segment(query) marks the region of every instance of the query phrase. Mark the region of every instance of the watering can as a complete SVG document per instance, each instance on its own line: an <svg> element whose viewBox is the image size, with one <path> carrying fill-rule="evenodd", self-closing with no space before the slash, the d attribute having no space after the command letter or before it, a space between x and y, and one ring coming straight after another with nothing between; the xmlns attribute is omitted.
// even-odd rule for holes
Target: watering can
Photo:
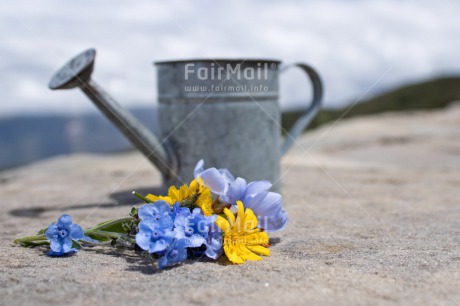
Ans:
<svg viewBox="0 0 460 306"><path fill-rule="evenodd" d="M288 66L281 66L281 61L265 59L203 59L156 62L158 90L160 134L156 135L124 109L91 78L96 53L95 49L88 49L67 62L52 78L49 83L49 89L67 89L79 87L99 109L158 169L162 175L164 186L178 186L188 182L193 178L194 167L200 159L217 168L227 168L235 175L250 180L268 180L273 183L273 190L280 190L280 159L295 142L295 140L312 120L320 108L322 96L322 84L320 78L313 68L305 64L299 63ZM281 133L278 78L280 73L291 66L297 67L304 71L312 82L313 98L305 113L298 120L282 142Z"/></svg>

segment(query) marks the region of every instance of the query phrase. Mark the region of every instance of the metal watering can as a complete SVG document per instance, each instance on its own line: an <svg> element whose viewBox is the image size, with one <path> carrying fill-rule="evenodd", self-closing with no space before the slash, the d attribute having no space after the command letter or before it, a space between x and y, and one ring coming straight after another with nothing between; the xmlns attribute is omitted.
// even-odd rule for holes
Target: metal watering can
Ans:
<svg viewBox="0 0 460 306"><path fill-rule="evenodd" d="M159 118L161 134L155 135L123 108L97 84L91 78L96 53L95 49L89 49L74 57L53 76L49 83L49 89L67 89L78 87L93 101L100 110L162 173L164 186L181 185L193 179L193 170L198 160L204 159L207 164L220 168L227 168L236 176L243 177L249 181L258 180L268 180L274 184L273 190L279 190L280 158L293 144L298 136L312 120L320 108L322 96L322 84L320 78L313 68L305 64L299 63L291 65L302 69L309 77L313 86L313 100L304 114L287 134L286 139L281 144L281 115L278 101L279 93L278 80L280 72L291 66L280 67L281 62L276 60L212 59L205 59L156 62L158 77Z"/></svg>

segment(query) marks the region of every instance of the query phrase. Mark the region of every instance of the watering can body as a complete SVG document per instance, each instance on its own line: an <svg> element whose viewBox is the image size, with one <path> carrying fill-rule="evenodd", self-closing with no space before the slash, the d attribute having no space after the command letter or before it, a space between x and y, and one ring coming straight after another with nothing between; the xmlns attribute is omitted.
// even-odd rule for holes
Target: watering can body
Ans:
<svg viewBox="0 0 460 306"><path fill-rule="evenodd" d="M157 70L159 113L161 140L169 143L178 160L177 180L174 184L190 181L193 177L193 170L198 160L204 159L207 164L220 168L227 168L236 176L243 177L250 181L265 179L278 184L280 153L280 113L278 101L278 62L269 61L217 60L192 60L188 61L164 62L156 63ZM243 73L251 74L250 69L254 70L254 77L244 77ZM226 69L219 77L215 71L219 68ZM259 76L257 77L257 64L261 64ZM271 64L273 68L264 69Z"/></svg>
<svg viewBox="0 0 460 306"><path fill-rule="evenodd" d="M280 191L280 158L293 144L296 138L314 117L319 108L322 95L322 86L319 76L310 66L303 64L294 64L308 75L313 85L313 100L303 116L298 120L283 142L281 138L281 114L279 104L279 76L282 69L278 60L233 60L223 59L167 61L155 63L157 69L158 93L158 115L160 134L154 135L121 107L90 78L93 68L95 53L93 48L82 53L70 61L54 75L48 86L52 89L62 89L79 87L120 130L162 173L165 186L174 185L178 186L189 182L193 177L194 167L201 158L208 164L218 168L228 168L235 177L243 177L249 181L260 180L268 180L273 183L273 190Z"/></svg>

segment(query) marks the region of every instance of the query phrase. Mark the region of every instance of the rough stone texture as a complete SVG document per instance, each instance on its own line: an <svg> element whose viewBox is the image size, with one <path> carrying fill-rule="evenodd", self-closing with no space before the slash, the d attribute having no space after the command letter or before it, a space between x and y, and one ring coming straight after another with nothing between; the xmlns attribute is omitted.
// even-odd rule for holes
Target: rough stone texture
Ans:
<svg viewBox="0 0 460 306"><path fill-rule="evenodd" d="M128 192L134 189L145 192L160 184L160 175L140 154L134 153L107 156L79 155L56 158L25 167L0 173L1 208L0 251L0 301L4 304L125 304L172 305L185 304L254 305L297 305L320 304L369 305L399 304L452 305L460 304L460 207L459 203L460 169L460 106L454 106L443 111L389 114L343 121L335 126L327 126L304 136L282 162L282 187L285 206L290 215L290 223L286 230L272 235L272 256L262 261L233 266L226 261L190 260L178 267L161 271L145 258L141 258L132 251L98 247L85 250L72 257L50 258L43 255L44 248L26 249L11 244L15 237L29 234L57 219L63 213L70 213L84 228L108 218L127 213L133 200Z"/></svg>

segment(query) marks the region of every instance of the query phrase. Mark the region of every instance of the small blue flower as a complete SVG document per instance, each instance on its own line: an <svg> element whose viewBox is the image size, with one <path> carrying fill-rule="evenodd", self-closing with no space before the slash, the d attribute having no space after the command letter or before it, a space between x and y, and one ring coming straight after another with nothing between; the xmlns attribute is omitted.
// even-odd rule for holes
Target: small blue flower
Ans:
<svg viewBox="0 0 460 306"><path fill-rule="evenodd" d="M47 252L47 255L52 256L61 256L66 254L70 254L74 253L78 251L78 249L72 247L73 241L84 240L93 242L94 240L84 235L82 228L78 224L73 224L70 215L64 214L58 219L57 223L50 224L48 228L45 233L46 238L50 240L51 251Z"/></svg>
<svg viewBox="0 0 460 306"><path fill-rule="evenodd" d="M173 221L179 215L183 215L187 216L191 214L190 209L186 207L182 207L180 206L180 202L175 202L172 209Z"/></svg>
<svg viewBox="0 0 460 306"><path fill-rule="evenodd" d="M164 201L159 200L152 204L146 204L140 207L138 211L138 215L141 220L139 224L139 230L136 236L136 242L139 246L141 248L151 253L157 253L166 250L173 240L175 235L173 231L173 217L174 215L169 205Z"/></svg>
<svg viewBox="0 0 460 306"><path fill-rule="evenodd" d="M170 205L166 201L160 200L152 204L146 204L142 206L138 209L138 213L139 217L142 221L158 223L158 227L162 229L168 228L172 228L173 224L173 219L174 215L171 211Z"/></svg>
<svg viewBox="0 0 460 306"><path fill-rule="evenodd" d="M205 244L206 248L205 255L215 259L222 254L222 243L220 235L220 228L215 225L217 217L216 215L208 216L204 216L200 208L195 208L190 214L190 212L177 215L174 222L176 235L176 238L185 240L186 247L197 248Z"/></svg>
<svg viewBox="0 0 460 306"><path fill-rule="evenodd" d="M174 240L175 234L172 230L172 228L162 228L159 223L151 220L146 221L141 221L139 224L139 231L136 235L135 239L138 246L144 250L148 251L150 254L160 252L166 250L173 240Z"/></svg>
<svg viewBox="0 0 460 306"><path fill-rule="evenodd" d="M177 239L185 238L188 247L200 247L205 241L205 237L209 229L208 222L209 224L208 218L215 220L215 217L206 217L201 213L201 209L195 208L191 214L191 212L177 215L174 222L175 230Z"/></svg>
<svg viewBox="0 0 460 306"><path fill-rule="evenodd" d="M205 241L206 248L205 255L210 258L215 259L216 259L222 255L223 253L222 239L221 234L222 232L220 228L214 224L211 226Z"/></svg>
<svg viewBox="0 0 460 306"><path fill-rule="evenodd" d="M163 257L161 257L158 261L158 265L160 269L163 269L168 265L179 263L185 261L187 258L187 247L185 239L175 239L172 244L168 247Z"/></svg>

